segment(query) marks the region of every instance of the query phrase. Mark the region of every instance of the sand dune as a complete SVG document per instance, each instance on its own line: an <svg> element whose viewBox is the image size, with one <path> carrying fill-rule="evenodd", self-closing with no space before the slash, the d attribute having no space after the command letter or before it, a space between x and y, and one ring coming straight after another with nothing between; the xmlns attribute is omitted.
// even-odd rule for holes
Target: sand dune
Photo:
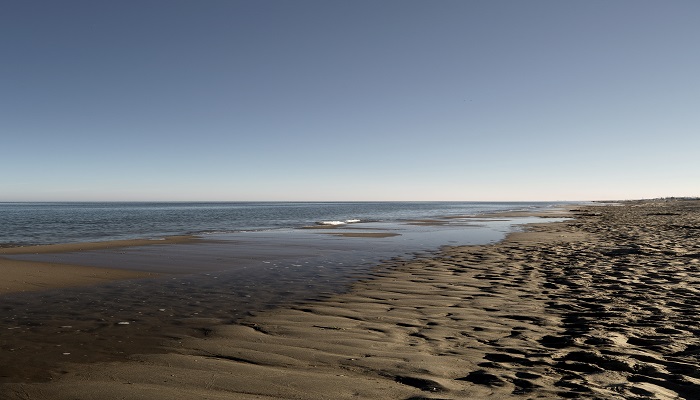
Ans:
<svg viewBox="0 0 700 400"><path fill-rule="evenodd" d="M0 392L7 399L346 399L585 398L628 399L633 398L700 399L700 202L696 201L629 202L619 206L585 206L572 212L576 218L566 222L531 226L528 232L513 234L499 245L448 247L434 257L383 264L370 278L357 282L349 293L305 305L259 313L236 325L212 326L202 338L183 337L170 343L170 353L136 356L130 362L66 365L65 372L48 383L6 384Z"/></svg>

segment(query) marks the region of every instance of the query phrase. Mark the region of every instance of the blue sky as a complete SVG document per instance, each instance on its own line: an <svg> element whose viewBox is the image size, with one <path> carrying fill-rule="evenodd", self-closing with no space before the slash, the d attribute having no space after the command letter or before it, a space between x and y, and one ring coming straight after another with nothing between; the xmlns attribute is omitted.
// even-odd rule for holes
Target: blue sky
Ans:
<svg viewBox="0 0 700 400"><path fill-rule="evenodd" d="M694 1L214 1L143 0L135 1L28 1L0 2L0 201L113 200L588 200L700 195L700 23L700 2Z"/></svg>

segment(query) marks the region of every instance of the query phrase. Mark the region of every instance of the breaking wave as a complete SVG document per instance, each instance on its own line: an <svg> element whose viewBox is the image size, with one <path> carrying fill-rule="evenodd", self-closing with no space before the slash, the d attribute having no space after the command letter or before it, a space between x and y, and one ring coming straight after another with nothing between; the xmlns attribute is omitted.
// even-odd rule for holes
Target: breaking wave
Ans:
<svg viewBox="0 0 700 400"><path fill-rule="evenodd" d="M315 223L318 225L334 225L332 226L340 225L344 225L348 224L361 222L361 220L357 219L347 219L349 220L342 221L338 220L328 221L320 221Z"/></svg>

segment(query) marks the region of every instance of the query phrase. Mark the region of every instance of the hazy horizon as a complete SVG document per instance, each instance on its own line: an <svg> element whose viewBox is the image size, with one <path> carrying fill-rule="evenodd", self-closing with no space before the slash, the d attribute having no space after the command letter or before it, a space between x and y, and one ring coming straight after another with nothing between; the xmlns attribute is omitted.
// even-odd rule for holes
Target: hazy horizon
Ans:
<svg viewBox="0 0 700 400"><path fill-rule="evenodd" d="M482 1L219 1L146 0L121 2L69 0L60 2L6 2L0 6L0 77L0 166L3 172L0 201L581 201L700 196L700 79L700 53L694 50L700 37L700 2Z"/></svg>

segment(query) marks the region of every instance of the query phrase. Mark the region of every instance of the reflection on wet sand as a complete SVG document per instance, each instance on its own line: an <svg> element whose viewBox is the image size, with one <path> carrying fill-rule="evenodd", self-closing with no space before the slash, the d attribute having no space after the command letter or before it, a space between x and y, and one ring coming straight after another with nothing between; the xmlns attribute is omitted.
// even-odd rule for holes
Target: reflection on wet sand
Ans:
<svg viewBox="0 0 700 400"><path fill-rule="evenodd" d="M0 316L4 329L0 330L3 359L0 368L0 382L47 380L67 362L89 362L124 359L133 354L157 353L165 340L171 348L183 337L206 335L210 326L234 321L257 311L319 298L343 291L356 279L367 276L383 260L411 257L421 252L437 250L441 245L489 243L501 239L514 222L533 222L523 219L496 222L479 227L455 225L427 226L369 223L358 228L340 228L332 231L290 230L211 235L199 240L131 247L105 247L82 251L4 255L5 261L31 263L49 263L132 272L158 274L153 278L110 282L98 285L3 295Z"/></svg>

